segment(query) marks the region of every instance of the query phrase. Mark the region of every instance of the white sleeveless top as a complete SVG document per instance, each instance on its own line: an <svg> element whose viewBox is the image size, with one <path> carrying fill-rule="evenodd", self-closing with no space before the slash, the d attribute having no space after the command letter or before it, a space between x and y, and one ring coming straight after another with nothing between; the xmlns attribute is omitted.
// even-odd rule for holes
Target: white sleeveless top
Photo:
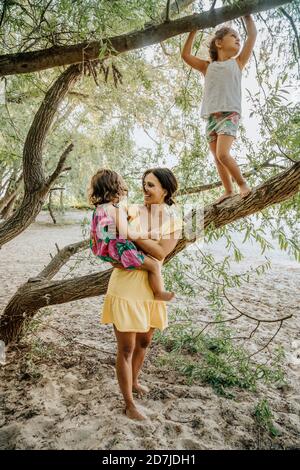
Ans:
<svg viewBox="0 0 300 470"><path fill-rule="evenodd" d="M201 112L201 117L207 118L211 114L217 112L238 112L241 116L241 82L242 72L239 67L236 59L229 59L225 61L213 61L208 65L205 77L204 91Z"/></svg>

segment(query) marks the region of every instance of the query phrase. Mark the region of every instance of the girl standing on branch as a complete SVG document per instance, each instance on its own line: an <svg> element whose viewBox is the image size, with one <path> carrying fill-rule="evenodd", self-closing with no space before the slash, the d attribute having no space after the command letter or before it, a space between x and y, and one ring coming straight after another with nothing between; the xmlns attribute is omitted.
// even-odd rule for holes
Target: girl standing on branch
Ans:
<svg viewBox="0 0 300 470"><path fill-rule="evenodd" d="M223 195L215 202L219 203L225 199L234 195L232 178L236 181L241 197L246 197L251 191L241 173L240 169L235 160L230 154L231 147L236 136L239 121L241 114L241 85L242 71L250 57L255 43L257 32L251 14L243 17L246 24L247 38L240 54L240 39L238 33L230 27L223 27L217 31L210 43L209 50L211 61L205 61L191 54L192 45L197 31L190 33L184 45L181 56L186 63L202 73L205 77L204 91L201 112L201 117L207 119L206 134L210 149L214 156L216 165L225 190Z"/></svg>

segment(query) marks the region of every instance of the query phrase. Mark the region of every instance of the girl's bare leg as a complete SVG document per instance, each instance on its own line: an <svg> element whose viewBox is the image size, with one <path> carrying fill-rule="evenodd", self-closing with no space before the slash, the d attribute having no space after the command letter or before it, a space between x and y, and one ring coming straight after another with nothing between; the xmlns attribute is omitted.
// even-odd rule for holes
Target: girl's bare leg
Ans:
<svg viewBox="0 0 300 470"><path fill-rule="evenodd" d="M217 141L218 137L214 141L210 142L209 145L211 151L214 157L216 166L221 180L223 184L223 186L225 190L223 194L222 194L220 198L219 197L215 203L216 204L217 204L228 198L233 196L234 194L233 186L231 176L227 168L218 160L216 152L217 146Z"/></svg>
<svg viewBox="0 0 300 470"><path fill-rule="evenodd" d="M155 260L145 255L145 259L142 268L148 272L148 277L150 286L154 294L155 300L170 301L174 296L174 292L169 292L164 290L163 280L161 273L160 264Z"/></svg>
<svg viewBox="0 0 300 470"><path fill-rule="evenodd" d="M231 146L235 138L229 135L218 135L216 149L216 154L217 158L227 169L238 185L240 190L241 197L245 197L251 192L251 188L247 185L246 181L242 175L240 169L235 160L230 154Z"/></svg>
<svg viewBox="0 0 300 470"><path fill-rule="evenodd" d="M149 390L146 386L142 386L138 381L138 377L145 358L146 351L150 344L155 330L154 328L150 328L150 330L146 333L136 333L136 340L135 347L132 358L132 375L133 391L138 393L138 395L143 395L149 392Z"/></svg>
<svg viewBox="0 0 300 470"><path fill-rule="evenodd" d="M119 332L114 325L114 329L117 341L118 351L117 349L116 371L119 384L125 403L125 412L128 417L132 419L142 420L147 418L143 414L138 411L134 403L132 391L133 383L133 374L132 365L133 353L135 348L136 338L136 333L132 332Z"/></svg>

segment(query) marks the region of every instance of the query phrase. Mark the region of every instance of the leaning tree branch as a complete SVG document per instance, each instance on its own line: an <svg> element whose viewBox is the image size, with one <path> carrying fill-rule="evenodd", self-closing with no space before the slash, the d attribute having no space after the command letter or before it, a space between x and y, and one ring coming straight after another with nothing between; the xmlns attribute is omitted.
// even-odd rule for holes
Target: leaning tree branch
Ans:
<svg viewBox="0 0 300 470"><path fill-rule="evenodd" d="M215 6L217 0L213 0L213 2L210 8L210 10L213 10Z"/></svg>
<svg viewBox="0 0 300 470"><path fill-rule="evenodd" d="M64 164L69 154L73 149L75 144L71 143L67 147L62 154L54 171L48 178L45 184L46 186L51 187L53 183L63 171L66 171L66 168L64 168Z"/></svg>
<svg viewBox="0 0 300 470"><path fill-rule="evenodd" d="M89 244L89 240L82 240L82 241L72 244L66 246L62 249L58 249L58 253L54 256L49 264L34 278L30 278L29 282L35 282L40 281L44 279L51 279L58 273L62 266L66 264L71 257L78 252L82 251L88 248Z"/></svg>
<svg viewBox="0 0 300 470"><path fill-rule="evenodd" d="M44 99L34 118L30 128L24 146L23 159L24 196L22 202L14 214L6 221L0 224L0 247L15 237L27 228L35 219L45 201L51 186L61 171L63 171L62 165L71 149L69 145L61 157L57 167L53 174L47 180L44 174L43 163L43 150L46 138L54 119L56 113L60 104L70 89L76 82L81 74L82 67L79 65L73 65L60 75L46 94Z"/></svg>
<svg viewBox="0 0 300 470"><path fill-rule="evenodd" d="M65 167L60 170L60 174L67 171L69 171L73 168L70 166L66 167Z"/></svg>
<svg viewBox="0 0 300 470"><path fill-rule="evenodd" d="M184 188L178 191L177 194L179 196L190 194L198 193L202 192L222 186L222 182L220 181L217 181L210 183L199 186L196 186ZM250 171L242 173L244 177L247 178L256 174L260 170L264 168L275 168L286 169L283 166L269 163L270 159L269 160Z"/></svg>
<svg viewBox="0 0 300 470"><path fill-rule="evenodd" d="M170 6L171 0L167 0L166 13L166 15L165 22L168 23L170 22Z"/></svg>
<svg viewBox="0 0 300 470"><path fill-rule="evenodd" d="M1 14L0 21L0 27L1 29L2 25L5 15L6 9L8 5L8 0L4 0L4 1Z"/></svg>
<svg viewBox="0 0 300 470"><path fill-rule="evenodd" d="M36 276L28 279L27 283L29 284L46 280L50 280L58 273L62 266L66 264L72 256L78 252L82 251L88 248L89 244L89 240L83 240L74 244L67 245L62 249L59 249L56 243L57 253L53 258L51 254L50 255L52 259L49 264ZM34 306L30 311L30 319L38 312L39 308ZM18 322L18 316L14 319ZM21 324L20 334L23 327ZM26 311L25 315L28 313Z"/></svg>
<svg viewBox="0 0 300 470"><path fill-rule="evenodd" d="M45 183L45 179L43 169L43 150L46 137L49 131L60 104L67 94L70 88L72 88L80 76L83 68L79 65L75 65L70 67L58 77L58 78L47 92L43 101L34 118L26 138L24 146L23 159L24 183L26 189L38 191Z"/></svg>
<svg viewBox="0 0 300 470"><path fill-rule="evenodd" d="M103 272L90 274L82 277L64 280L33 282L28 282L19 288L6 307L0 319L0 338L8 343L21 337L23 329L24 322L29 319L41 308L48 305L60 304L80 299L105 294L112 269ZM236 196L223 202L217 206L213 205L206 206L202 212L202 218L197 221L197 212L191 211L186 218L187 226L198 224L201 229L218 228L261 210L273 204L278 203L292 197L298 192L300 180L300 161L287 170L271 178L259 186L253 189L251 194L245 199ZM179 240L174 250L166 257L165 262L167 262L197 239L195 231L188 229L183 238ZM51 268L44 268L47 270L42 275L52 276L64 261L64 255L59 262L57 254L57 259L53 261ZM75 244L74 249L86 247L87 240L81 244Z"/></svg>
<svg viewBox="0 0 300 470"><path fill-rule="evenodd" d="M218 205L211 205L191 211L185 219L185 223L190 229L185 231L185 237L179 240L173 252L166 257L165 263L188 245L196 241L196 234L194 228L197 217L202 221L202 233L209 228L218 228L237 220L262 210L273 204L281 202L294 196L299 191L300 175L300 162L297 162L285 171L280 173L253 189L247 198L241 200L240 196L238 195L224 201Z"/></svg>
<svg viewBox="0 0 300 470"><path fill-rule="evenodd" d="M46 49L28 52L4 55L0 56L0 76L34 72L59 66L82 63L83 61L96 60L98 59L100 51L104 51L104 58L159 43L180 34L194 30L211 28L227 21L235 19L247 14L252 14L271 9L291 2L291 0L253 0L241 1L239 3L211 10L198 14L191 15L168 22L163 21L161 24L155 24L140 30L118 36L66 46L56 46Z"/></svg>

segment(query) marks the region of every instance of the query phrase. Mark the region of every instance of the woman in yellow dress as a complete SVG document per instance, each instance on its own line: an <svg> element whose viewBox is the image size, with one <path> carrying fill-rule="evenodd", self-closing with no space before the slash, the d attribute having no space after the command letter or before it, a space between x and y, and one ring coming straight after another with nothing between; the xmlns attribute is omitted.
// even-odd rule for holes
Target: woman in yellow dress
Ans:
<svg viewBox="0 0 300 470"><path fill-rule="evenodd" d="M155 328L162 330L166 328L168 324L166 305L164 301L154 300L154 296L148 281L148 273L139 268L132 270L126 270L120 265L114 266L104 301L101 323L113 323L117 344L116 372L119 384L125 403L125 413L129 418L141 420L146 418L136 407L133 397L133 391L141 395L150 391L138 382L138 377L144 361L146 350L150 345ZM139 207L139 214L131 222L136 230L145 231L145 225L149 230L158 229L160 236L158 241L147 239L134 240L141 250L160 261L162 266L164 258L174 249L181 234L181 220L172 207L174 203L172 198L178 187L176 177L168 168L154 168L146 171L143 176L144 206Z"/></svg>

